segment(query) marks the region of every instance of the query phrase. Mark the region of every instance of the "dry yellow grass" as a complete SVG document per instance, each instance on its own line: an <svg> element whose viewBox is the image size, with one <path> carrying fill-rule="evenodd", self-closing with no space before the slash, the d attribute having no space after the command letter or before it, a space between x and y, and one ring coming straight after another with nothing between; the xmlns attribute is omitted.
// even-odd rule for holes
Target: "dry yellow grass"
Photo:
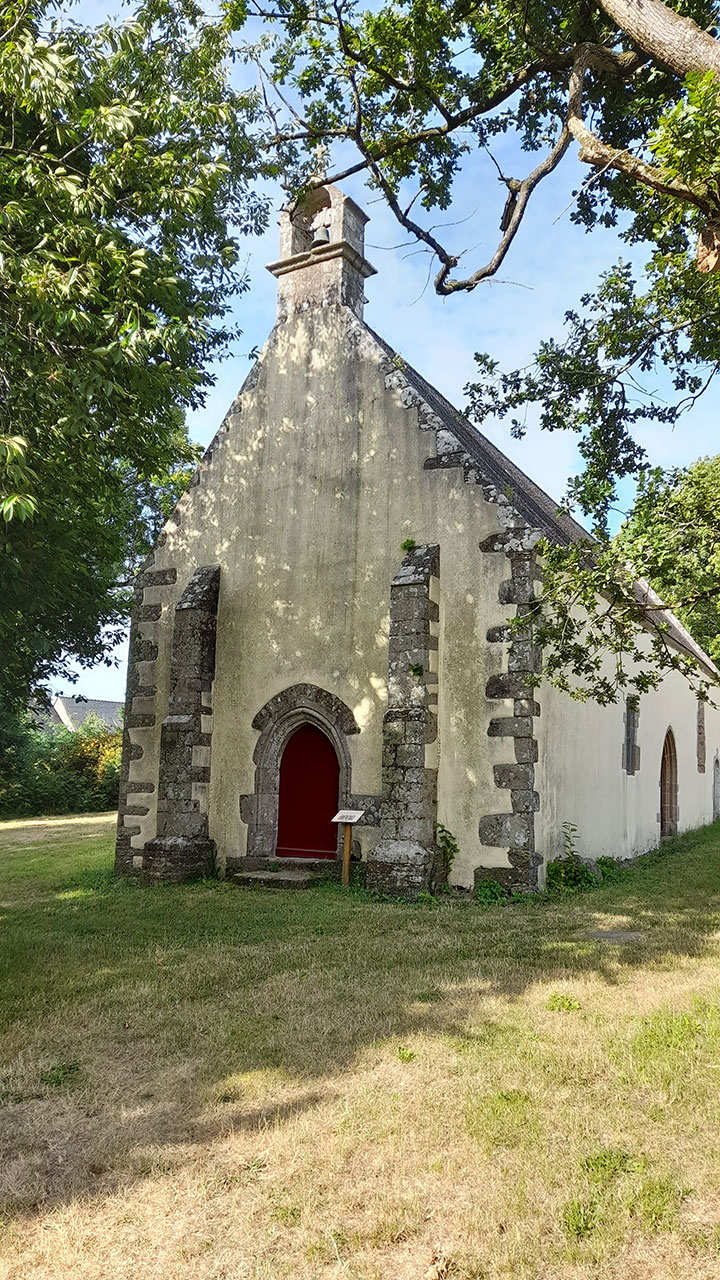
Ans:
<svg viewBox="0 0 720 1280"><path fill-rule="evenodd" d="M9 1280L423 1280L424 1276L527 1280L678 1280L720 1277L720 835L714 830L686 838L662 859L607 888L561 902L482 909L470 904L412 907L370 902L331 887L302 894L238 890L214 884L144 890L112 883L109 833L86 840L82 823L22 846L17 829L0 828L0 970L3 1036L0 1076L0 1277ZM622 946L586 939L585 929L625 927L644 936Z"/></svg>

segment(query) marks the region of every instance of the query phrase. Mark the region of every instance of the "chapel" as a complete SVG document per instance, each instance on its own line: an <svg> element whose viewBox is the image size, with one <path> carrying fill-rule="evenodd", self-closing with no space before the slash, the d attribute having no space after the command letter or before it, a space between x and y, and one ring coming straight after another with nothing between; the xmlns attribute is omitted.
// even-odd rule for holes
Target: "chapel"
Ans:
<svg viewBox="0 0 720 1280"><path fill-rule="evenodd" d="M581 856L629 858L676 832L708 823L720 815L720 713L699 701L678 671L639 701L606 707L574 701L537 677L541 658L526 632L507 633L507 620L526 609L542 578L537 542L544 537L565 545L588 535L363 321L366 282L376 273L364 254L365 213L341 189L324 185L281 218L279 259L268 267L278 281L278 321L136 581L131 633L116 858L118 872L173 882L212 872L242 884L304 884L338 870L342 835L333 818L340 808L363 813L352 832L352 850L373 889L408 896L436 887L447 869L439 838L449 831L456 848L449 881L467 889L488 877L515 891L542 887L546 863L560 853L569 823ZM673 616L665 612L668 642L714 675L712 663Z"/></svg>

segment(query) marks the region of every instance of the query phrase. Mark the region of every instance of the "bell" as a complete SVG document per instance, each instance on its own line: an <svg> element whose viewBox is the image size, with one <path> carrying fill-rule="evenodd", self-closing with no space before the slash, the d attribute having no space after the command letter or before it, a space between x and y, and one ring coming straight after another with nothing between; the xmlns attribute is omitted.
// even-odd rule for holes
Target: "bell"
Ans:
<svg viewBox="0 0 720 1280"><path fill-rule="evenodd" d="M314 229L311 248L319 247L329 243L330 239L329 228L326 226L320 226Z"/></svg>

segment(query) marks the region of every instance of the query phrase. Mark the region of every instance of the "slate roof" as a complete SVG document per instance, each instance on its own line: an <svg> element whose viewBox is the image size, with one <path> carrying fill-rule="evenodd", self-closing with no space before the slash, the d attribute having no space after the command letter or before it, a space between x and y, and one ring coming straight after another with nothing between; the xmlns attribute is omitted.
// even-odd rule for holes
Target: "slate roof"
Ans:
<svg viewBox="0 0 720 1280"><path fill-rule="evenodd" d="M482 477L498 491L506 494L514 509L526 520L531 528L539 530L553 542L560 545L583 542L593 544L593 536L568 514L559 512L558 504L512 462L438 391L397 353L370 326L364 325L374 340L438 419L443 429L456 438L460 447L472 460ZM720 676L719 670L672 612L664 607L660 598L646 581L640 579L634 586L635 601L652 611L653 618L663 625L668 640L677 649L690 656L713 678Z"/></svg>
<svg viewBox="0 0 720 1280"><path fill-rule="evenodd" d="M53 700L51 719L52 723L61 724L73 730L79 729L88 717L93 716L104 723L110 728L118 728L122 722L123 703L110 700L84 698L80 695L59 695Z"/></svg>

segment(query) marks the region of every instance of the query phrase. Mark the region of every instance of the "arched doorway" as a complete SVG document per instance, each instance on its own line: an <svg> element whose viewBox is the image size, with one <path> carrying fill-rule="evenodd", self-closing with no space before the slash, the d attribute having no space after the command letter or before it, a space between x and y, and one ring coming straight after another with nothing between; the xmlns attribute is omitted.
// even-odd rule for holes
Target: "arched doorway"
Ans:
<svg viewBox="0 0 720 1280"><path fill-rule="evenodd" d="M668 729L663 746L660 781L661 803L661 837L677 834L678 826L678 800L677 757L674 736L671 729Z"/></svg>
<svg viewBox="0 0 720 1280"><path fill-rule="evenodd" d="M313 725L305 724L296 730L288 740L282 755L280 771L277 856L304 858L336 858L338 833L332 819L338 809L340 767L334 747L324 733Z"/></svg>

